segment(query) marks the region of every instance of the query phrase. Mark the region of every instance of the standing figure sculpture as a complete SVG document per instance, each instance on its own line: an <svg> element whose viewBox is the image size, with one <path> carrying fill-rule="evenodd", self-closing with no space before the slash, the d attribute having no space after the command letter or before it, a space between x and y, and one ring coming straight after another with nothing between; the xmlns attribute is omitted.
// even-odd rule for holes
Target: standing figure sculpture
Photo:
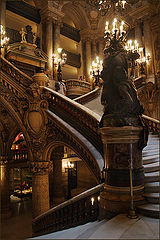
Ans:
<svg viewBox="0 0 160 240"><path fill-rule="evenodd" d="M136 91L134 84L132 80L128 78L128 64L126 51L123 46L121 41L114 38L110 41L110 45L105 48L104 51L105 56L103 64L102 76L103 82L103 89L101 98L101 102L104 106L104 113L100 123L100 127L112 127L133 126L143 126L142 119L141 121L141 116L144 110L138 99Z"/></svg>

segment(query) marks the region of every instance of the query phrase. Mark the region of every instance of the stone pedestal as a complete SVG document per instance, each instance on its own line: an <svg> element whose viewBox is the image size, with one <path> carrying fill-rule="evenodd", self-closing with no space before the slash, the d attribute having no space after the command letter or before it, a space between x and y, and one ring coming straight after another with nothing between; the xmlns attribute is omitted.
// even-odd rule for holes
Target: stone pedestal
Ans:
<svg viewBox="0 0 160 240"><path fill-rule="evenodd" d="M140 203L143 199L142 195L144 190L144 172L142 164L142 150L138 149L138 143L142 129L142 127L123 126L125 127L104 127L100 129L101 134L104 147L104 156L105 164L104 168L105 182L104 190L101 194L101 199L100 204L102 208L106 211L115 212L125 212L129 209L131 197L130 196L130 160L132 157L133 167L132 174L133 178L133 182L134 200L136 205Z"/></svg>
<svg viewBox="0 0 160 240"><path fill-rule="evenodd" d="M34 218L47 211L48 209L49 211L49 180L48 173L46 172L41 172L37 173L34 173L32 179L32 208L33 218Z"/></svg>
<svg viewBox="0 0 160 240"><path fill-rule="evenodd" d="M39 86L47 86L48 82L49 84L49 79L46 74L42 73L36 73L36 75L35 73L33 77L32 77L35 82L38 83Z"/></svg>
<svg viewBox="0 0 160 240"><path fill-rule="evenodd" d="M10 211L10 203L9 186L9 172L8 167L5 163L1 162L0 167L0 173L1 171L0 176L1 179L0 184L0 191L1 197L0 195L1 205L1 216L2 218L6 218L10 216L11 212Z"/></svg>

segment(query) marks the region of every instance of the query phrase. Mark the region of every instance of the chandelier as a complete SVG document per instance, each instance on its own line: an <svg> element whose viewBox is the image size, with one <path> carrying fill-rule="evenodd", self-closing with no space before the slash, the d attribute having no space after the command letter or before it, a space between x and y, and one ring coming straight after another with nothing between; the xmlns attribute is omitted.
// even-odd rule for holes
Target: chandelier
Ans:
<svg viewBox="0 0 160 240"><path fill-rule="evenodd" d="M132 5L138 2L140 0L86 0L87 3L92 6L96 7L99 11L99 13L103 16L105 16L109 9L112 8L113 8L118 11L122 12L123 9L124 11L125 5L125 4L129 4Z"/></svg>

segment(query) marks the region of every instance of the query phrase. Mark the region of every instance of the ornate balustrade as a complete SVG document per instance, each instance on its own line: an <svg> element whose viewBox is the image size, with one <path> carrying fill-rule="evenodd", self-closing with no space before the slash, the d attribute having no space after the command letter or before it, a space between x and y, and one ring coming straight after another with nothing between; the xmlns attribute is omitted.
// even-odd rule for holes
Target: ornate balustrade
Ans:
<svg viewBox="0 0 160 240"><path fill-rule="evenodd" d="M66 81L67 95L68 96L72 98L80 96L87 93L91 91L91 84L89 82L73 79L69 79L71 80L66 80Z"/></svg>
<svg viewBox="0 0 160 240"><path fill-rule="evenodd" d="M160 121L152 118L145 115L142 115L143 120L148 127L149 131L151 132L160 134Z"/></svg>
<svg viewBox="0 0 160 240"><path fill-rule="evenodd" d="M27 151L23 150L11 150L11 160L14 161L23 162L28 160L28 155Z"/></svg>
<svg viewBox="0 0 160 240"><path fill-rule="evenodd" d="M34 219L32 225L33 231L33 235L35 236L43 234L60 230L83 224L87 222L93 221L97 219L99 214L99 197L100 193L103 189L103 184L100 184L93 188L84 192L61 204L53 208L46 212L47 213L42 214Z"/></svg>
<svg viewBox="0 0 160 240"><path fill-rule="evenodd" d="M98 87L96 87L96 88L88 93L85 94L81 96L74 99L74 101L79 102L77 103L83 104L88 102L94 99L98 96L99 96L100 92L100 88Z"/></svg>
<svg viewBox="0 0 160 240"><path fill-rule="evenodd" d="M141 77L136 78L134 81L135 86L137 89L144 85L145 84L145 80L144 76L139 76Z"/></svg>
<svg viewBox="0 0 160 240"><path fill-rule="evenodd" d="M31 78L21 71L8 61L5 58L1 57L0 62L0 69L8 75L15 81L19 84L23 86L24 87L29 87L33 82L32 78Z"/></svg>
<svg viewBox="0 0 160 240"><path fill-rule="evenodd" d="M46 91L50 94L49 103L49 109L60 117L65 121L66 121L71 125L84 136L89 140L102 155L103 157L103 145L101 140L101 136L98 130L99 130L99 124L101 117L97 114L90 110L84 106L50 89L51 88L44 87L44 91Z"/></svg>

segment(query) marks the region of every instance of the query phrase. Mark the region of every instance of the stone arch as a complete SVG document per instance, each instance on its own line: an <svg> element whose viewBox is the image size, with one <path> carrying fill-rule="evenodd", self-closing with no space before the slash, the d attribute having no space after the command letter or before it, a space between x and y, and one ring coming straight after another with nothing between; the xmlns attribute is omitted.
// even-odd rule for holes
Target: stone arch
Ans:
<svg viewBox="0 0 160 240"><path fill-rule="evenodd" d="M12 119L17 123L17 130L15 128L15 133L14 130L11 134L10 139L10 143L12 143L12 139L13 140L16 133L16 131L20 131L23 133L27 143L28 149L29 159L32 160L33 158L32 153L30 149L31 149L30 142L30 138L26 128L25 127L21 118L20 114L16 111L14 109L8 101L7 103L7 100L1 97L1 104L3 107L7 112L11 118ZM7 148L11 147L10 146L10 144L8 144Z"/></svg>
<svg viewBox="0 0 160 240"><path fill-rule="evenodd" d="M89 27L90 25L89 21L85 13L84 9L80 6L77 8L78 7L71 3L71 2L67 2L69 3L64 4L62 8L62 12L63 12L70 17L73 21L76 27L77 28L81 30Z"/></svg>
<svg viewBox="0 0 160 240"><path fill-rule="evenodd" d="M82 160L88 168L93 174L97 183L99 183L98 175L97 177L94 172L93 172L91 167L89 166L90 160L89 154L87 154L88 160L89 160L88 162L85 158L86 154L82 154L82 152L78 150L76 145L75 143L75 147L71 145L65 141L59 140L60 141L56 140L54 142L54 140L52 141L47 145L45 150L44 153L44 157L45 161L50 161L52 152L55 148L61 146L65 146L69 148L75 152L80 159L82 159Z"/></svg>

